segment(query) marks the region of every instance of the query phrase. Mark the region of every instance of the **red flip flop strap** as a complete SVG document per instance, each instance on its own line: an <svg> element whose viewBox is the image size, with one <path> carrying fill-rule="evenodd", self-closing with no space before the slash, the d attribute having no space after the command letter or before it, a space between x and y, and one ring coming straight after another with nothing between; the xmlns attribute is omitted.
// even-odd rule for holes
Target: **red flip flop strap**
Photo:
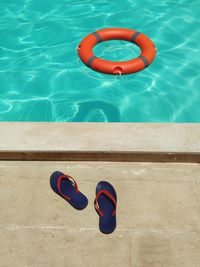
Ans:
<svg viewBox="0 0 200 267"><path fill-rule="evenodd" d="M64 195L61 191L61 187L60 189L61 183L61 181L64 180L68 180L72 181L73 184L75 188L76 192L78 192L78 187L76 181L73 179L74 178L68 175L63 174L59 176L58 179L57 184L57 188L61 196L62 195L66 200L70 200L70 197L66 195Z"/></svg>
<svg viewBox="0 0 200 267"><path fill-rule="evenodd" d="M114 216L116 213L116 208L117 202L116 200L110 192L106 190L100 190L96 196L95 201L95 207L100 216L103 216L104 215L103 212L99 207L98 201L100 196L103 194L107 196L111 199L115 206L115 208L112 214Z"/></svg>
<svg viewBox="0 0 200 267"><path fill-rule="evenodd" d="M99 205L96 199L95 198L94 206L95 204L95 208L99 215L102 217L104 214L99 207Z"/></svg>

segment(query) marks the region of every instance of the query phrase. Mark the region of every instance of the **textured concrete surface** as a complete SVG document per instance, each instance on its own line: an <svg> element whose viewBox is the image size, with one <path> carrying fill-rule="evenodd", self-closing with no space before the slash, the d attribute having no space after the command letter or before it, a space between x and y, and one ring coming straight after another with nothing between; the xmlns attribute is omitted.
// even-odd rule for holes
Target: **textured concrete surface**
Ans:
<svg viewBox="0 0 200 267"><path fill-rule="evenodd" d="M186 124L166 123L162 124L158 123L43 123L24 123L26 122L6 123L1 122L0 125L0 150L20 150L24 151L28 150L73 151L139 151L176 152L200 152L200 124Z"/></svg>
<svg viewBox="0 0 200 267"><path fill-rule="evenodd" d="M0 161L0 266L42 266L75 267L79 266L92 267L100 267L104 266L115 267L169 267L173 266L200 267L200 164L134 163L82 162L40 162ZM104 235L99 232L98 225L98 217L93 206L96 183L101 180L109 180L115 187L118 195L117 228L112 235ZM89 206L83 211L76 211L52 191L49 185L49 175L55 170L59 170L71 175L77 180L80 190L86 194L89 200Z"/></svg>

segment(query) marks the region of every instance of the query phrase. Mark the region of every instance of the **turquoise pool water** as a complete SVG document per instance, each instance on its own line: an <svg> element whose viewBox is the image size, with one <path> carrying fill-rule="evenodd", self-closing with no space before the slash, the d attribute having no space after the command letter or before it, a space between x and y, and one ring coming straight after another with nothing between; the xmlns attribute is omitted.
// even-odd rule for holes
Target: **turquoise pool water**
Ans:
<svg viewBox="0 0 200 267"><path fill-rule="evenodd" d="M112 122L200 122L200 23L199 0L164 0L160 1L152 0L95 0L6 0L0 0L0 121L29 121ZM94 72L81 63L76 52L76 48L83 37L97 29L106 27L125 27L137 30L149 36L155 44L158 50L156 58L152 65L141 72L132 75L120 77L111 76ZM112 60L125 60L137 56L139 52L136 46L127 42L113 41L99 44L94 50L97 56Z"/></svg>

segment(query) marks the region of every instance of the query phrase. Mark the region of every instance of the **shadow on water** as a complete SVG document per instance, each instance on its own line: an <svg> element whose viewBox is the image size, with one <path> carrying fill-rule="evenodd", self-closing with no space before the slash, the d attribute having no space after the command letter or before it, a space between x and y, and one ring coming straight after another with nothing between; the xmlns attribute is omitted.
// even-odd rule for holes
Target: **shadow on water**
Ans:
<svg viewBox="0 0 200 267"><path fill-rule="evenodd" d="M120 120L120 114L118 109L114 106L110 104L105 103L100 101L88 101L78 104L79 106L78 112L72 121L75 122L80 122L85 121L87 117L92 111L97 110L101 110L106 119L106 121L111 122L119 122Z"/></svg>

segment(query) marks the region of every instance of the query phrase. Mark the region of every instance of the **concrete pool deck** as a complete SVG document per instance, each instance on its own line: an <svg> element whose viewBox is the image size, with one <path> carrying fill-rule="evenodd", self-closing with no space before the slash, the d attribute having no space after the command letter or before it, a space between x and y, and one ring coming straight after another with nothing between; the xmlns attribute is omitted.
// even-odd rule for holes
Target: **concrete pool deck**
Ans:
<svg viewBox="0 0 200 267"><path fill-rule="evenodd" d="M166 162L200 162L200 124L179 124L133 123L42 123L0 123L0 159L5 160L92 160L125 161L150 161L155 162L159 161Z"/></svg>
<svg viewBox="0 0 200 267"><path fill-rule="evenodd" d="M166 163L101 162L12 161L0 161L0 215L0 258L2 267L12 266L63 267L77 267L81 266L94 267L110 266L115 267L154 267L185 266L196 267L200 266L200 164ZM98 217L93 206L96 183L103 179L109 180L115 187L118 195L117 228L113 234L107 236L100 233L98 229ZM77 180L80 190L86 194L89 200L89 206L83 211L76 211L52 191L49 185L49 175L55 170L60 170L73 176Z"/></svg>
<svg viewBox="0 0 200 267"><path fill-rule="evenodd" d="M0 123L0 230L0 265L4 267L17 266L80 267L78 266L97 267L107 266L114 267L167 267L171 266L200 267L200 163L200 124L180 124L84 123ZM101 180L108 180L115 186L118 195L117 228L113 234L107 236L100 233L98 227L98 217L93 206L96 183ZM71 175L77 180L80 190L86 194L89 200L89 206L81 212L75 210L53 192L49 185L50 174L56 170L60 170Z"/></svg>

